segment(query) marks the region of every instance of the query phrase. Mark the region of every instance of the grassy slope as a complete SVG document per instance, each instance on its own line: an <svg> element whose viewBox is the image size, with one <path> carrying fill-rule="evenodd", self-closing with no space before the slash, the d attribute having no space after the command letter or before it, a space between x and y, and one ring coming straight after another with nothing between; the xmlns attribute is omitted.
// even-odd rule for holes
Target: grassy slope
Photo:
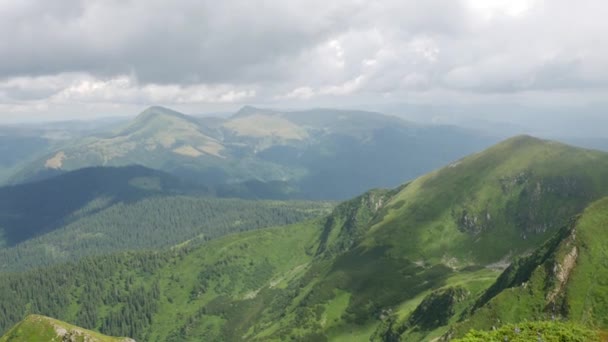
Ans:
<svg viewBox="0 0 608 342"><path fill-rule="evenodd" d="M253 331L260 331L255 337L267 340L289 338L368 340L380 321L394 318L394 328L414 340L440 335L448 329L444 326L436 326L419 333L416 324L404 326L413 311L433 291L461 286L467 294L454 303L447 323L454 323L494 279L497 273L482 267L490 263L534 248L590 202L608 190L608 182L602 175L608 168L608 158L605 154L527 137L518 137L412 182L395 193L371 193L339 206L331 219L325 223L321 246L326 236L330 246L327 250L334 258L321 254L302 277L294 281L292 286L299 288L286 312L276 320L265 322L262 315ZM465 210L473 217L478 217L476 223L463 227L461 218ZM348 232L346 239L340 237L342 232ZM340 229L326 229L335 225Z"/></svg>
<svg viewBox="0 0 608 342"><path fill-rule="evenodd" d="M463 338L454 340L453 342L500 342L507 341L516 342L541 341L578 342L595 342L606 341L606 336L578 325L556 322L527 322L520 324L508 324L496 330L490 332L478 331L471 331Z"/></svg>
<svg viewBox="0 0 608 342"><path fill-rule="evenodd" d="M151 294L152 288L159 287L158 300L145 294L148 304L154 306L151 323L134 329L127 321L124 328L117 327L113 335L130 335L138 340L151 341L165 341L238 340L240 336L257 333L252 329L253 323L268 322L278 319L281 312L289 304L291 292L290 284L308 270L314 254L318 247L318 237L322 228L318 220L286 227L265 229L228 236L210 241L194 249L186 251L179 248L167 253L168 257L151 257L152 263L148 265L128 255L109 257L113 267L100 270L90 270L91 263L85 259L78 268L70 264L55 266L48 271L54 274L69 274L69 278L59 276L51 279L30 270L31 278L14 275L0 280L1 295L0 306L2 310L20 308L25 311L17 316L33 313L45 314L92 329L104 331L104 322L120 313L129 302L138 298L134 291ZM88 326L79 322L84 312L87 302L94 300L95 324ZM138 320L148 321L138 313L141 307L136 306L129 309ZM18 285L24 297L15 296L10 288ZM40 294L49 292L54 293L53 298L38 298ZM95 288L95 298L90 298L88 288ZM39 303L50 301L53 308ZM117 295L123 299L118 302L112 300ZM102 274L103 279L98 279L96 273ZM56 282L61 282L59 291ZM59 307L52 303L62 303Z"/></svg>
<svg viewBox="0 0 608 342"><path fill-rule="evenodd" d="M123 338L118 338L106 336L93 331L87 330L47 317L36 315L30 315L7 332L4 336L0 337L0 342L50 342L63 340L63 336L56 331L64 329L66 334L72 337L69 341L80 342L125 342L133 340Z"/></svg>
<svg viewBox="0 0 608 342"><path fill-rule="evenodd" d="M512 282L503 282L489 302L476 311L470 318L456 326L455 333L461 335L470 328L485 329L504 323L515 323L527 320L565 319L594 328L608 329L608 313L606 305L608 301L608 254L606 248L608 241L606 226L608 222L608 197L591 204L576 222L537 252L508 270L513 274L520 273L520 277L512 277ZM577 255L573 263L567 261L575 249ZM570 272L563 273L563 269L568 269L567 264L574 266ZM559 276L560 273L568 276Z"/></svg>
<svg viewBox="0 0 608 342"><path fill-rule="evenodd" d="M494 262L510 254L515 255L537 246L574 215L580 212L587 204L608 192L608 178L604 177L608 164L608 154L576 148L554 142L523 136L510 139L483 152L473 155L444 168L420 178L410 184L391 200L388 212L384 219L373 228L364 244L368 246L390 246L390 253L414 260L439 261L454 258L451 262L454 266L465 266L472 263L487 263ZM465 212L468 219L468 226L464 221Z"/></svg>

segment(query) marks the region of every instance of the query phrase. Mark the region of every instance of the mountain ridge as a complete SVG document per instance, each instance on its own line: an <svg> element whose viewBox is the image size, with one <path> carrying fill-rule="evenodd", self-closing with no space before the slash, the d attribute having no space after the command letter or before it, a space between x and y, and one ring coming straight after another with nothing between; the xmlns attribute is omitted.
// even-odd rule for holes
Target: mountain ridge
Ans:
<svg viewBox="0 0 608 342"><path fill-rule="evenodd" d="M155 106L147 109L134 119L115 130L66 141L41 158L27 164L13 175L12 182L18 183L88 166L121 166L136 164L165 171L208 186L219 185L227 186L254 181L266 183L284 182L291 191L283 196L304 199L347 199L372 188L395 186L441 165L487 146L496 140L479 133L458 128L414 125L392 116L372 112L324 109L293 111L277 111L245 106L230 118L196 118L162 107Z"/></svg>

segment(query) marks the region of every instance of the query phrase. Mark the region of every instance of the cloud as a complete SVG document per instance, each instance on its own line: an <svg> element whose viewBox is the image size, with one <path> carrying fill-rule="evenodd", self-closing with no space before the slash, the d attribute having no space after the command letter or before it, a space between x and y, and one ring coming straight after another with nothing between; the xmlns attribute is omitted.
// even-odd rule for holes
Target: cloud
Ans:
<svg viewBox="0 0 608 342"><path fill-rule="evenodd" d="M20 1L0 0L0 98L5 110L31 108L41 110L78 103L106 107L159 103L192 105L257 103L270 104L338 104L342 106L363 101L374 102L415 99L428 102L507 98L521 95L522 101L530 101L531 93L542 94L543 99L565 91L580 97L593 89L594 97L608 89L608 24L603 17L608 5L600 0L567 1L563 0L397 0L375 1L353 0L298 0L288 1L236 0L217 1L205 0L71 0L59 1L25 0Z"/></svg>

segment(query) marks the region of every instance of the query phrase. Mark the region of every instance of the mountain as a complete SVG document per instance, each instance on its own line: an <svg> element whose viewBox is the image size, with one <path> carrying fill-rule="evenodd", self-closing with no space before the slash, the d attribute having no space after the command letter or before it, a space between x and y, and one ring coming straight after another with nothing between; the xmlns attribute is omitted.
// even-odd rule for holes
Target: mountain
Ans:
<svg viewBox="0 0 608 342"><path fill-rule="evenodd" d="M8 313L0 319L0 330L5 329L21 317L24 311L49 315L112 335L124 335L147 341L198 341L202 340L249 341L399 341L418 341L439 338L452 330L459 337L471 328L485 328L494 313L485 309L518 283L509 279L524 279L529 266L517 272L518 256L530 254L534 260L544 260L535 250L553 250L552 236L568 236L568 231L561 229L592 203L608 195L608 154L520 135L391 190L373 190L336 206L330 215L288 226L263 229L224 236L198 245L183 245L164 252L131 253L89 258L78 262L4 275L0 280L0 311ZM577 261L582 279L572 291L589 294L586 302L573 301L572 312L594 318L583 322L605 328L603 277L594 278L590 272L602 269L603 240L596 237L603 224L591 218L608 211L601 206L589 219L588 238L580 238L577 229ZM516 295L505 299L503 314L518 318L537 319L537 315L523 315L540 311L540 298L551 292L541 273L539 286L516 287ZM508 305L528 296L530 289L548 291L522 305L522 315ZM565 253L559 255L570 259L572 245L566 245ZM591 257L583 258L583 248L589 248ZM562 304L560 291L553 299ZM500 276L503 271L516 276ZM586 222L584 213L578 224ZM542 266L544 272L553 268Z"/></svg>
<svg viewBox="0 0 608 342"><path fill-rule="evenodd" d="M225 118L192 117L161 107L151 107L143 112L131 122L114 131L73 140L23 168L12 177L14 183L42 178L45 174L94 166L121 166L135 164L161 170L210 186L220 185L228 193L254 197L326 199L345 199L361 193L370 188L395 186L472 152L477 151L493 143L494 139L476 132L449 126L423 126L404 121L395 117L370 112L321 109L291 112L245 107L231 117Z"/></svg>
<svg viewBox="0 0 608 342"><path fill-rule="evenodd" d="M62 148L66 142L86 136L99 134L121 123L120 119L106 119L93 119L86 121L72 121L16 124L8 125L0 125L0 185L5 185L18 173L32 163L50 153L54 150ZM54 175L61 172L51 169L28 178L29 181Z"/></svg>
<svg viewBox="0 0 608 342"><path fill-rule="evenodd" d="M36 315L30 315L25 319L7 332L4 336L0 337L0 342L43 342L66 341L110 342L136 342L129 338L118 338L101 335L99 333L87 330L47 317Z"/></svg>
<svg viewBox="0 0 608 342"><path fill-rule="evenodd" d="M123 167L92 167L69 172L41 181L0 188L0 270L16 270L84 257L84 256L136 249L165 248L187 241L198 242L235 232L296 222L325 214L331 207L331 203L262 201L251 201L215 198L209 189L177 178L166 173L139 166Z"/></svg>

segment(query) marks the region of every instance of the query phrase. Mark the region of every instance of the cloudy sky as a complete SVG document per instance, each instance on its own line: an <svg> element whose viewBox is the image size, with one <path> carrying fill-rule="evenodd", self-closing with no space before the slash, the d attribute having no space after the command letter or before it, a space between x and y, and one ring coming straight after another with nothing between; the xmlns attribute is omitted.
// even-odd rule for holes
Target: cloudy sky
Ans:
<svg viewBox="0 0 608 342"><path fill-rule="evenodd" d="M447 107L471 104L500 107L506 103L527 106L555 107L604 106L608 100L608 2L601 0L309 0L170 0L0 0L0 121L81 118L133 114L149 105L161 104L193 113L233 110L245 104L287 108L323 106L366 108L400 105L440 104Z"/></svg>

